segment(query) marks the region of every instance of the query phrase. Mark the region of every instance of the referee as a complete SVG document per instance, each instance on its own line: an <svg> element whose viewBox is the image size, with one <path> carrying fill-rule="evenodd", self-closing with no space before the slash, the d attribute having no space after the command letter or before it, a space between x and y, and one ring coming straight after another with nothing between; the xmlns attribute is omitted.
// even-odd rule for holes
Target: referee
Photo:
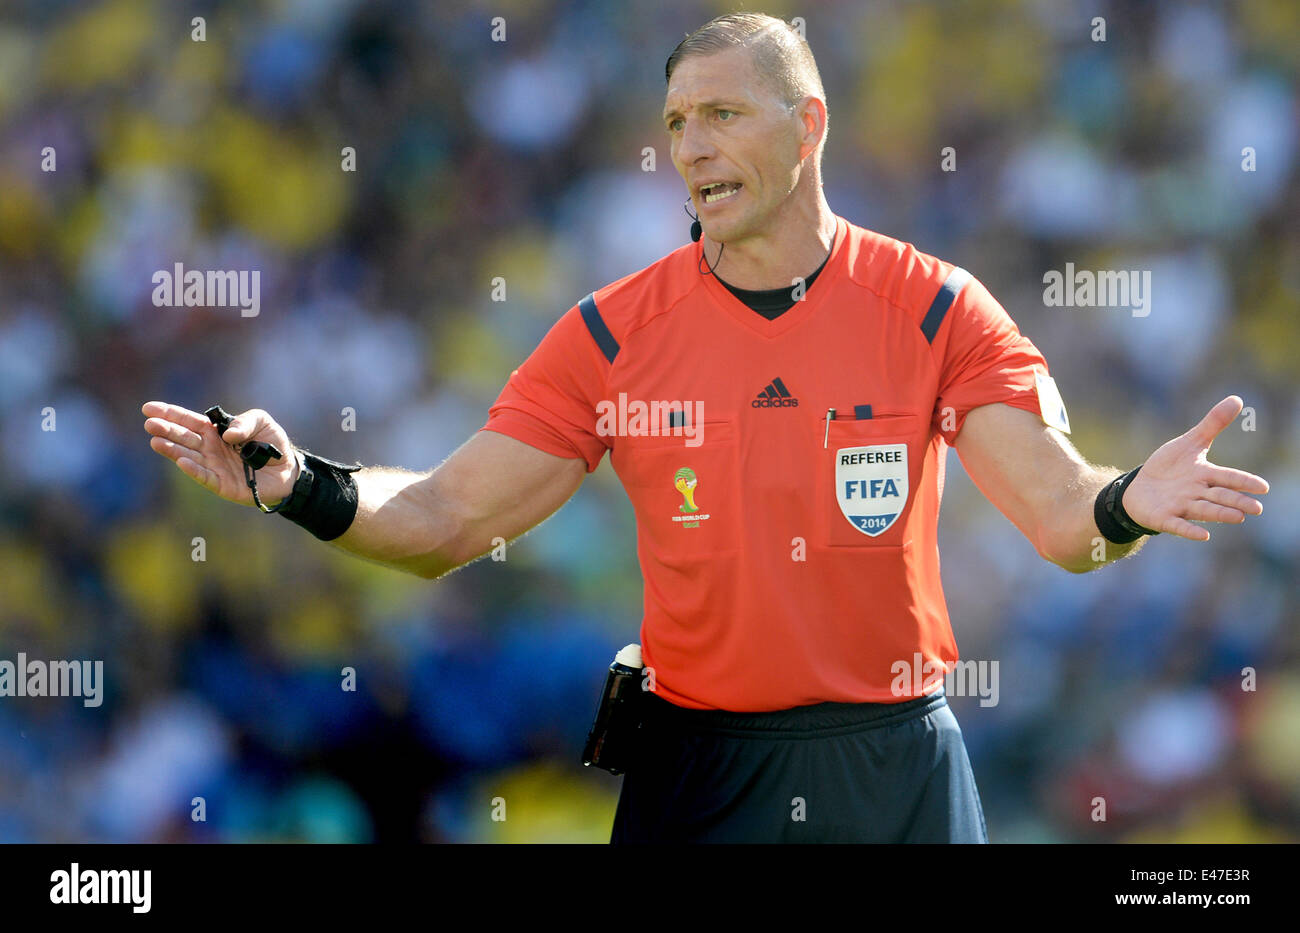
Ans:
<svg viewBox="0 0 1300 933"><path fill-rule="evenodd" d="M1208 446L1242 409L1236 395L1219 401L1193 429L1161 446L1135 471L1089 465L1069 443L1066 411L1043 357L979 281L960 268L834 215L823 195L820 163L828 126L826 98L812 53L803 38L779 18L743 13L716 18L683 40L668 59L663 125L698 219L694 242L578 301L511 376L480 430L434 471L347 467L297 448L264 410L244 411L219 434L208 417L159 401L143 405L152 447L200 484L229 500L253 505L237 446L260 440L282 452L256 473L261 503L349 552L432 580L525 532L559 509L607 453L634 506L645 594L640 639L647 671L646 717L635 758L624 778L611 841L987 842L980 799L961 734L941 686L959 658L940 583L937 526L946 448L953 445L978 487L1047 560L1078 574L1132 553L1150 533L1209 540L1196 521L1238 523L1262 511L1263 478L1207 462Z"/></svg>

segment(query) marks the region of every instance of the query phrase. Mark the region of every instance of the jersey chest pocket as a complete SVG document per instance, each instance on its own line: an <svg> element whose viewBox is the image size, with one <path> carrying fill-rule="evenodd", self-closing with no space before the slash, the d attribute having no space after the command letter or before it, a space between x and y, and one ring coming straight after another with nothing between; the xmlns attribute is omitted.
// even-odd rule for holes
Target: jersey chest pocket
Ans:
<svg viewBox="0 0 1300 933"><path fill-rule="evenodd" d="M633 505L641 535L657 559L670 564L679 558L695 558L735 551L738 546L740 487L738 446L733 421L706 422L701 426L695 446L688 446L686 438L666 436L623 437L616 442L624 447L619 458L619 473Z"/></svg>
<svg viewBox="0 0 1300 933"><path fill-rule="evenodd" d="M920 471L922 419L912 414L829 420L823 415L817 427L817 513L820 524L819 538L825 546L870 547L900 546L906 543L906 524Z"/></svg>

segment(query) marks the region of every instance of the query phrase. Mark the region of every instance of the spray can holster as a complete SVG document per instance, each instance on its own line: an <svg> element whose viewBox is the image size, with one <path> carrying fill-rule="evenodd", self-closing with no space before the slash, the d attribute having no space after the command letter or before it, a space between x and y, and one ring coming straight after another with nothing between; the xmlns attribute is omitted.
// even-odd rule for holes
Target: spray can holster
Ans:
<svg viewBox="0 0 1300 933"><path fill-rule="evenodd" d="M609 669L602 690L599 706L584 749L583 762L585 766L596 766L616 775L626 772L633 759L642 724L644 666L639 645L632 644L619 651Z"/></svg>

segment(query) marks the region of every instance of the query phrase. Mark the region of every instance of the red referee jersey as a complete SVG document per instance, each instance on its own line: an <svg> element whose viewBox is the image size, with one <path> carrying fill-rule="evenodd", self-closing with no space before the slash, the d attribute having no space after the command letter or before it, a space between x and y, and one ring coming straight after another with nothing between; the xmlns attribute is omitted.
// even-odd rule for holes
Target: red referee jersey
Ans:
<svg viewBox="0 0 1300 933"><path fill-rule="evenodd" d="M590 295L565 313L504 387L484 426L558 456L583 458L592 472L606 451L634 506L645 596L640 642L660 696L680 706L764 712L821 702L898 702L915 695L911 675L899 691L898 661L912 667L918 654L932 671L950 670L959 658L941 587L937 532L946 451L972 407L1001 402L1039 414L1035 367L1048 374L1045 360L981 283L957 267L837 217L835 245L825 267L801 300L773 321L761 317L700 269L701 245L692 243Z"/></svg>

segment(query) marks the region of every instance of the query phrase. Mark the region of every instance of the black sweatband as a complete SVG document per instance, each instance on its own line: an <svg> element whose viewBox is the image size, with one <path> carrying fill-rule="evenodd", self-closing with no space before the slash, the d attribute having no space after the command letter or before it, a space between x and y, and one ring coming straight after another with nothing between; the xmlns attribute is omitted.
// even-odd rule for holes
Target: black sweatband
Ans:
<svg viewBox="0 0 1300 933"><path fill-rule="evenodd" d="M1100 490L1094 504L1094 518L1099 531L1108 541L1118 544L1130 543L1145 535L1156 535L1160 532L1141 526L1131 518L1124 508L1122 499L1124 492L1140 470L1140 466L1117 477Z"/></svg>
<svg viewBox="0 0 1300 933"><path fill-rule="evenodd" d="M363 468L361 464L349 465L319 457L304 449L298 448L296 452L300 455L301 471L290 495L279 507L279 514L309 531L320 540L329 541L342 535L353 523L358 505L358 496L355 482L350 474Z"/></svg>

